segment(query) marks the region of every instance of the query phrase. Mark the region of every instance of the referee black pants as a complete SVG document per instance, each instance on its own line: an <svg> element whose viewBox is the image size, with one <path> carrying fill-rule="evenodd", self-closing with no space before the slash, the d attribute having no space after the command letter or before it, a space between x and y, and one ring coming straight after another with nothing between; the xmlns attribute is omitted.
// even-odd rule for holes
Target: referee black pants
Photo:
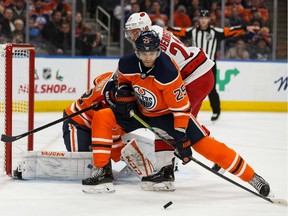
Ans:
<svg viewBox="0 0 288 216"><path fill-rule="evenodd" d="M212 69L215 80L214 85L211 91L208 96L211 108L212 108L213 113L220 114L220 100L219 95L216 89L217 76L216 75L217 72L216 61L215 64Z"/></svg>

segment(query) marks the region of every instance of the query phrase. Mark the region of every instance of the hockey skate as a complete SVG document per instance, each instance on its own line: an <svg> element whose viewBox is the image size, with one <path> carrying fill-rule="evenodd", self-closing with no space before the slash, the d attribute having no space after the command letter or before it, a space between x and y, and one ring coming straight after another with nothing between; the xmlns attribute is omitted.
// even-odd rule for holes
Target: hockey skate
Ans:
<svg viewBox="0 0 288 216"><path fill-rule="evenodd" d="M101 168L98 168L94 167L93 170L92 177L82 180L82 191L85 193L93 194L104 193L111 193L115 192L115 189L113 183L113 177L111 165L110 163L105 166Z"/></svg>
<svg viewBox="0 0 288 216"><path fill-rule="evenodd" d="M150 175L142 178L141 180L142 182L141 188L144 190L149 191L173 191L175 190L174 181L175 180L174 173L174 169L173 165L167 165L169 166L162 167L159 172Z"/></svg>
<svg viewBox="0 0 288 216"><path fill-rule="evenodd" d="M249 184L255 188L261 195L267 197L269 195L270 191L270 187L268 183L260 176L255 173L254 172L254 177L249 182Z"/></svg>

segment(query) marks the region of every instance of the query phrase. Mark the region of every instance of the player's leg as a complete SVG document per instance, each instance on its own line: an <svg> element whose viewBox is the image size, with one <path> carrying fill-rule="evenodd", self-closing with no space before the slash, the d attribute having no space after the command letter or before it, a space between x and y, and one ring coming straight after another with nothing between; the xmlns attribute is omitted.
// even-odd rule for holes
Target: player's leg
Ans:
<svg viewBox="0 0 288 216"><path fill-rule="evenodd" d="M74 122L70 121L64 121L63 124L62 128L63 134L64 143L68 152L86 152L91 151L91 130L87 128L88 129L85 129Z"/></svg>
<svg viewBox="0 0 288 216"><path fill-rule="evenodd" d="M94 114L91 126L92 130L92 140L93 162L94 167L91 177L83 180L82 183L83 187L82 190L87 193L91 193L114 192L115 190L113 184L113 176L111 164L111 154L113 142L113 131L117 126L116 120L114 115L111 109L107 108L108 109L102 109L98 111Z"/></svg>
<svg viewBox="0 0 288 216"><path fill-rule="evenodd" d="M194 150L205 157L209 160L212 161L222 167L227 171L242 179L243 181L247 182L253 186L260 194L264 196L268 196L270 189L269 185L263 178L256 174L250 165L235 151L224 144L208 136L207 136L202 139L192 146Z"/></svg>
<svg viewBox="0 0 288 216"><path fill-rule="evenodd" d="M203 75L187 85L186 88L187 94L189 98L189 100L191 104L192 109L192 113L195 118L197 118L197 116L201 107L203 101L206 97L211 91L213 87L214 83L214 76L212 70L209 70L208 72Z"/></svg>

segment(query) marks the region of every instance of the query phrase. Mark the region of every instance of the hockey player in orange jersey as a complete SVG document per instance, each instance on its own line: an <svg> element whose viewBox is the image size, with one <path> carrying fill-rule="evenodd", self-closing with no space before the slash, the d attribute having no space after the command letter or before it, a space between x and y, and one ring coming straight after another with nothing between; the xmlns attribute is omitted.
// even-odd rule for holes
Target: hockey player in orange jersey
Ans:
<svg viewBox="0 0 288 216"><path fill-rule="evenodd" d="M144 12L140 12L138 13L134 13L130 16L125 24L126 37L134 42L142 31L153 30L159 35L160 41L160 47L162 51L175 60L179 68L181 75L186 87L186 92L192 107L191 111L195 118L197 117L203 101L213 88L214 82L214 77L212 72L212 68L215 63L207 57L203 50L196 47L187 47L175 36L164 28L157 25L152 25L151 19L150 19L148 14ZM155 142L155 150L157 162L156 166L159 170L166 166L172 166L171 161L174 155L173 156L174 149L172 148L160 139L156 137Z"/></svg>
<svg viewBox="0 0 288 216"><path fill-rule="evenodd" d="M96 109L92 109L76 116L68 120L63 122L63 135L64 141L67 151L72 152L87 152L92 150L91 147L92 144L91 139L91 123L94 115L97 110L104 108L109 106L109 96L104 100L105 93L114 92L116 91L115 82L113 79L113 72L107 72L99 76L94 79L94 87L89 90L80 97L69 106L65 108L64 112L64 116L70 115L76 112L84 109L91 106L93 104L98 103ZM116 163L120 160L121 150L124 146L121 137L121 128L117 125L113 130L113 137L114 135L113 144L114 147L109 155Z"/></svg>
<svg viewBox="0 0 288 216"><path fill-rule="evenodd" d="M116 124L111 130L112 135L111 144L108 149L100 150L96 139L93 139L93 128L97 128L98 121L93 119L95 114L101 109L113 104L113 96L117 88L117 72L107 72L95 78L94 83L94 87L85 93L64 110L64 116L70 115L76 112L89 107L93 104L97 104L95 108L82 113L63 122L63 135L64 141L67 151L72 152L92 152L94 144L98 147L97 154L93 154L94 165L96 163L101 166L109 163L110 180L113 181L111 162L111 158L115 162L120 161L120 157L127 165L139 178L151 174L154 170L154 166L152 163L141 150L138 146L140 144L149 144L150 140L146 140L142 137L134 134L125 134L124 139L122 135L124 134L120 126ZM97 190L91 191L94 193L101 193L108 189L110 193L114 188L108 186L106 187L102 187ZM90 191L84 191L89 193Z"/></svg>
<svg viewBox="0 0 288 216"><path fill-rule="evenodd" d="M97 146L93 146L95 154L98 154L97 148L103 151L109 149L112 137L111 127L112 128L119 124L125 132L130 132L139 128L143 128L142 124L135 119L130 117L130 111L132 110L152 127L157 128L171 137L175 140L174 145L176 149L175 154L178 157L186 164L191 160L192 148L199 153L211 161L218 164L231 173L237 176L254 187L262 196L268 196L270 189L269 184L260 176L256 174L251 166L235 151L224 144L208 136L199 123L190 112L190 103L186 91L184 83L180 75L178 67L167 55L160 51L160 41L158 35L152 31L142 32L136 41L136 53L131 55L125 56L120 59L118 64L119 72L118 89L115 95L116 99L116 105L110 108L102 109L95 113L93 120L98 123L92 135L93 139L97 141ZM142 188L149 190L151 184L166 183L161 179L167 179L167 175L172 180L174 180L173 172L171 177L168 170L161 169L158 173L142 178ZM106 178L105 169L99 160L99 174L88 179L82 180L82 185L96 186L100 182L97 180Z"/></svg>

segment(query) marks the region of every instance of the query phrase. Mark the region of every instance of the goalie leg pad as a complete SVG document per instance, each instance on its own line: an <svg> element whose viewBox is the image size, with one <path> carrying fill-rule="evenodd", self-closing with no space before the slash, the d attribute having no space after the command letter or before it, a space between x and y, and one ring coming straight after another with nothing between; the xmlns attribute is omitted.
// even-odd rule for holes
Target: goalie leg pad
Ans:
<svg viewBox="0 0 288 216"><path fill-rule="evenodd" d="M17 172L18 174L14 177L19 177L20 172L22 179L42 179L65 180L79 180L85 178L90 177L92 172L91 169L87 168L87 165L92 163L92 152L65 152L43 151L29 151L22 154L21 160L18 164Z"/></svg>
<svg viewBox="0 0 288 216"><path fill-rule="evenodd" d="M144 177L142 176L147 176L151 174L154 170L154 167L150 160L143 154L139 148L135 139L131 139L122 150L121 154L123 159L125 162L134 173L140 178Z"/></svg>

